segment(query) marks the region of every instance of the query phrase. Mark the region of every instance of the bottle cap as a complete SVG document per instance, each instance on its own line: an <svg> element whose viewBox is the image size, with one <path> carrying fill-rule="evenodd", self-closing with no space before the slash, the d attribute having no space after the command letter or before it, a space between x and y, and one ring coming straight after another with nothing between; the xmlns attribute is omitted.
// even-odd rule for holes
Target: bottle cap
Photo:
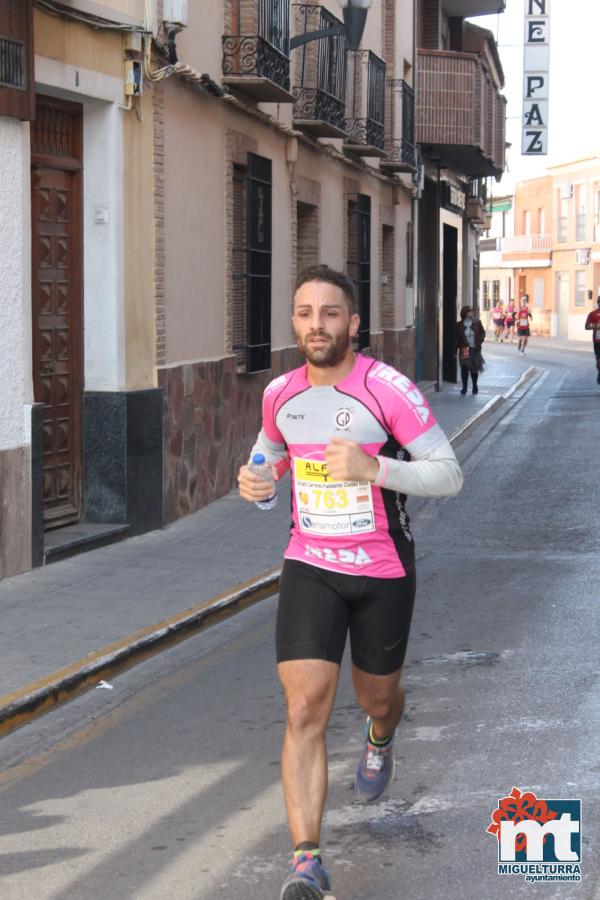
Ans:
<svg viewBox="0 0 600 900"><path fill-rule="evenodd" d="M265 462L265 458L263 454L261 453L255 453L252 457L252 463L259 465L264 464Z"/></svg>

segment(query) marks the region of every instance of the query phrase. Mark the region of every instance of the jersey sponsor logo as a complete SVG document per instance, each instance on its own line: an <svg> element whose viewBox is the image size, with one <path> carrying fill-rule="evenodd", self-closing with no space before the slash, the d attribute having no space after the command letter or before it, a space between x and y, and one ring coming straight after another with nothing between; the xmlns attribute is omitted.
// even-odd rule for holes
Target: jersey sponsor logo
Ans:
<svg viewBox="0 0 600 900"><path fill-rule="evenodd" d="M305 546L305 555L310 558L347 565L360 566L372 564L372 560L363 548L360 546L353 548L340 548L336 549L328 547L316 547L307 543Z"/></svg>
<svg viewBox="0 0 600 900"><path fill-rule="evenodd" d="M368 376L389 384L402 394L414 407L419 417L424 424L428 421L430 414L430 410L426 405L423 395L413 383L405 376L385 364L378 364L373 367Z"/></svg>
<svg viewBox="0 0 600 900"><path fill-rule="evenodd" d="M335 420L336 425L339 429L344 430L349 429L352 419L351 409L343 408L336 413Z"/></svg>

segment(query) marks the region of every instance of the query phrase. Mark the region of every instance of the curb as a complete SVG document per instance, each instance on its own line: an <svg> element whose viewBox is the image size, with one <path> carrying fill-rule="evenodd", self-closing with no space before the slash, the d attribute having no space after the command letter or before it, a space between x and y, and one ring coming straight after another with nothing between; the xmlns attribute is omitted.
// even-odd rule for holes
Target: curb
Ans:
<svg viewBox="0 0 600 900"><path fill-rule="evenodd" d="M469 437L476 428L495 411L506 403L519 388L536 375L540 374L540 370L535 367L529 367L505 393L501 395L496 395L489 400L484 406L453 433L450 438L450 442L453 446L457 446Z"/></svg>
<svg viewBox="0 0 600 900"><path fill-rule="evenodd" d="M46 712L88 690L104 678L113 676L217 622L222 620L277 592L281 567L279 566L265 572L235 590L225 592L198 605L124 638L84 657L68 666L15 692L0 697L0 738Z"/></svg>
<svg viewBox="0 0 600 900"><path fill-rule="evenodd" d="M235 589L226 591L191 608L123 638L94 652L55 672L12 693L0 697L0 737L8 734L36 718L92 688L102 680L116 675L216 623L278 592L281 566L276 566ZM505 394L495 396L450 436L450 444L457 446L497 409L509 400L518 389L541 370L530 366Z"/></svg>

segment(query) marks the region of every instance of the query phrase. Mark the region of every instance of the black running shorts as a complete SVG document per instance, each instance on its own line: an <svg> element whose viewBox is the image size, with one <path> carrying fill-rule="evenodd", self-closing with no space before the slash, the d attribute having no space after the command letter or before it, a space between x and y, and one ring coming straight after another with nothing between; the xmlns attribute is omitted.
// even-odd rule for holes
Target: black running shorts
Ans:
<svg viewBox="0 0 600 900"><path fill-rule="evenodd" d="M357 668L370 674L387 675L399 669L404 662L414 602L416 584L414 563L403 578L390 579L350 575L330 571L293 560L285 560L281 576L276 631L277 662L305 659L323 659L340 665L349 629L352 659Z"/></svg>

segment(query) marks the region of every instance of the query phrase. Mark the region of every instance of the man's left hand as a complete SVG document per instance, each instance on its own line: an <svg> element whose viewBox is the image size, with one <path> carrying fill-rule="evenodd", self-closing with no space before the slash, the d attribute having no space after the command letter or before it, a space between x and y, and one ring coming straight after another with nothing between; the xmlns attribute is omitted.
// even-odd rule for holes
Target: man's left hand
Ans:
<svg viewBox="0 0 600 900"><path fill-rule="evenodd" d="M364 452L357 443L338 437L333 437L330 444L326 447L325 454L328 476L334 480L353 481L367 481L374 482L379 472L379 463L377 459Z"/></svg>

